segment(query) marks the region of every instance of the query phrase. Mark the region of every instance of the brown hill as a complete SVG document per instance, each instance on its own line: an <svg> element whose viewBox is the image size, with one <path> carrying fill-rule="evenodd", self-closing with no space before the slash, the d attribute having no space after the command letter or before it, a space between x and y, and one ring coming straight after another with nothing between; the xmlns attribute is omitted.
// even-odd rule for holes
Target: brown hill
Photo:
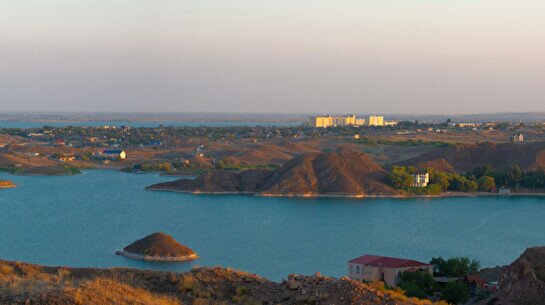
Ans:
<svg viewBox="0 0 545 305"><path fill-rule="evenodd" d="M163 233L154 233L144 238L136 241L123 249L123 251L117 251L116 254L125 256L131 258L146 260L169 261L177 261L194 259L198 257L194 251L187 247L179 243L172 237Z"/></svg>
<svg viewBox="0 0 545 305"><path fill-rule="evenodd" d="M260 144L252 145L248 147L235 150L225 151L219 154L215 156L221 158L229 164L282 164L296 156L312 152L317 152L317 150L311 147L301 143L285 142L286 143L274 144Z"/></svg>
<svg viewBox="0 0 545 305"><path fill-rule="evenodd" d="M360 196L367 195L397 195L397 191L387 185L388 181L387 172L379 165L374 162L366 155L360 152L331 152L329 153L316 153L300 156L288 162L282 167L273 172L269 177L260 184L261 193L268 195L321 195L319 194Z"/></svg>
<svg viewBox="0 0 545 305"><path fill-rule="evenodd" d="M439 171L443 172L452 173L456 173L456 170L444 159L438 159L434 160L422 162L416 165L417 168L433 168Z"/></svg>
<svg viewBox="0 0 545 305"><path fill-rule="evenodd" d="M318 274L314 276L289 276L287 280L276 283L252 274L220 268L199 268L183 274L145 270L129 269L94 269L55 267L50 267L0 260L0 304L54 304L58 305L79 304L94 304L98 305L113 304L154 304L158 305L201 304L337 304L393 305L433 304L429 301L408 298L397 291L385 291L364 283L343 278L340 279L325 277Z"/></svg>
<svg viewBox="0 0 545 305"><path fill-rule="evenodd" d="M247 170L239 173L216 170L200 176L195 179L181 179L174 181L156 184L148 187L146 189L199 193L255 193L257 189L257 184L265 177L271 174L269 170Z"/></svg>
<svg viewBox="0 0 545 305"><path fill-rule="evenodd" d="M366 155L360 152L330 152L328 153L312 153L299 156L289 161L281 167L273 171L259 170L250 170L237 173L230 173L223 171L216 171L205 175L193 180L189 179L181 179L177 181L152 185L147 189L162 190L168 190L199 193L205 192L212 193L228 193L239 192L258 193L264 195L278 195L299 196L322 195L360 196L371 195L398 195L397 191L388 186L387 172L379 165L374 162Z"/></svg>
<svg viewBox="0 0 545 305"><path fill-rule="evenodd" d="M470 144L459 144L437 149L417 157L398 163L401 165L415 165L431 163L442 164L441 166L451 167L457 172L463 173L479 167L488 165L495 169L503 169L512 165L518 165L524 170L534 170L540 167L545 167L545 142L534 142L530 143L510 143L496 144L492 143Z"/></svg>
<svg viewBox="0 0 545 305"><path fill-rule="evenodd" d="M502 305L532 305L545 304L545 247L528 248L514 263L502 269L499 282L499 290L498 295L490 299L480 302L481 305L489 304Z"/></svg>

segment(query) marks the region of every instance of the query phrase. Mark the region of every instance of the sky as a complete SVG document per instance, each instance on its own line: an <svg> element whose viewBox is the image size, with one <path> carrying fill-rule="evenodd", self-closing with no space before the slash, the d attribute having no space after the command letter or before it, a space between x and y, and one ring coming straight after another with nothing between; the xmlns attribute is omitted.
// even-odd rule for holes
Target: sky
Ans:
<svg viewBox="0 0 545 305"><path fill-rule="evenodd" d="M533 0L224 0L1 0L0 5L0 111L201 112L454 114L538 111L545 111L545 0Z"/></svg>

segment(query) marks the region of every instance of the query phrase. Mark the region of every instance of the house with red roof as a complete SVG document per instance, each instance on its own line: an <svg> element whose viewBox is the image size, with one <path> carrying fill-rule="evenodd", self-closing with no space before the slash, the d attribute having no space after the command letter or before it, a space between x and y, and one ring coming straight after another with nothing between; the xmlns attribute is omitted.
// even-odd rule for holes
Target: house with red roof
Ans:
<svg viewBox="0 0 545 305"><path fill-rule="evenodd" d="M424 271L433 275L433 266L430 264L408 259L387 257L372 255L364 255L348 262L348 277L354 280L363 280L371 282L381 281L392 287L396 287L402 274L406 272Z"/></svg>

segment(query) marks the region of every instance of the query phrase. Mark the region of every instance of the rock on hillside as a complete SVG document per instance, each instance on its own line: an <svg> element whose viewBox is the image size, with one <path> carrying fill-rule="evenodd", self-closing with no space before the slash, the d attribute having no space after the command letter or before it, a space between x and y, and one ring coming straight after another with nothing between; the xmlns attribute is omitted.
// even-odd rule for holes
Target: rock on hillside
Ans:
<svg viewBox="0 0 545 305"><path fill-rule="evenodd" d="M16 262L0 261L0 304L55 304L59 305L76 304L160 304L164 305L195 304L332 304L394 305L433 304L429 301L410 299L397 292L380 290L369 285L344 278L339 279L320 276L289 276L287 280L280 283L276 283L252 274L219 268L199 268L183 274L122 268L118 269L94 269L55 267L47 267Z"/></svg>
<svg viewBox="0 0 545 305"><path fill-rule="evenodd" d="M471 144L462 144L449 146L437 149L417 157L399 163L399 165L405 165L434 164L439 165L443 168L447 168L452 167L456 172L463 173L472 170L475 168L489 165L494 169L501 169L506 168L512 165L518 165L524 170L534 170L540 167L545 167L545 142L534 142L530 143L513 143L495 144L491 143Z"/></svg>
<svg viewBox="0 0 545 305"><path fill-rule="evenodd" d="M198 193L232 193L241 192L280 196L300 196L333 195L349 196L398 195L397 191L388 185L388 176L386 171L362 152L329 152L327 153L310 153L295 158L289 161L281 167L273 171L259 170L249 170L238 173L230 173L223 171L217 171L207 174L196 179L183 179L176 181L152 185L147 189L162 190L168 190Z"/></svg>
<svg viewBox="0 0 545 305"><path fill-rule="evenodd" d="M179 243L172 237L163 233L155 233L136 241L123 249L123 251L117 251L116 254L135 259L159 261L184 261L198 258L197 254L191 249Z"/></svg>
<svg viewBox="0 0 545 305"><path fill-rule="evenodd" d="M495 304L500 305L509 305L513 304L528 305L545 304L545 247L536 247L528 249L514 262L505 269L500 276L499 284L500 288L498 299Z"/></svg>

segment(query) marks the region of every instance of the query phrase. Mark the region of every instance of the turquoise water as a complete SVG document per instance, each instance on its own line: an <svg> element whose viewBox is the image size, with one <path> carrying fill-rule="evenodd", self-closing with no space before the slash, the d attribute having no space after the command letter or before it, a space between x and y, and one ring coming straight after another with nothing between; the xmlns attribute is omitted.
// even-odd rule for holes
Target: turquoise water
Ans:
<svg viewBox="0 0 545 305"><path fill-rule="evenodd" d="M347 260L366 253L410 258L427 261L433 256L467 256L481 261L483 266L492 266L509 263L519 256L527 246L545 245L545 198L534 197L516 198L495 197L483 198L408 199L404 200L376 199L370 200L265 198L250 196L214 196L144 191L144 186L173 179L153 174L141 175L98 170L71 177L25 177L0 173L0 179L11 179L20 186L15 189L0 190L0 258L52 265L95 267L121 266L178 271L189 270L193 265L210 266L222 265L256 273L278 281L291 273L311 273L319 271L327 275L340 276L345 274ZM116 251L135 240L157 231L166 232L198 252L201 258L189 263L155 263L136 261L114 255Z"/></svg>

